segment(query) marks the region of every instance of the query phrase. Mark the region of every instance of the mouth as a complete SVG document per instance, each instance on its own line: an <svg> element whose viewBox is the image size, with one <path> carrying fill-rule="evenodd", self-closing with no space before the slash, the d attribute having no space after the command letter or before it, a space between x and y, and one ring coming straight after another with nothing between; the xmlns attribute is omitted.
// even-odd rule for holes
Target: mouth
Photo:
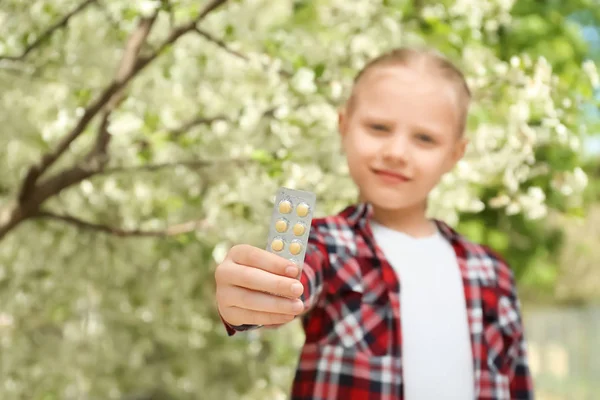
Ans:
<svg viewBox="0 0 600 400"><path fill-rule="evenodd" d="M392 183L400 183L409 181L411 179L406 176L400 173L388 170L382 169L372 169L372 172L387 182Z"/></svg>

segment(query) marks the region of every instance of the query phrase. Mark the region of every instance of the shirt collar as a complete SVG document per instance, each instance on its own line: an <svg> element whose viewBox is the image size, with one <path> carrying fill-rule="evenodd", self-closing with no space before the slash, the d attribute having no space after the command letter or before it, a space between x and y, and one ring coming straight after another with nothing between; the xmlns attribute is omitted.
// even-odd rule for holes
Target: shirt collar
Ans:
<svg viewBox="0 0 600 400"><path fill-rule="evenodd" d="M352 226L364 226L366 222L372 218L373 214L373 208L371 204L366 202L361 202L350 206L343 210L341 214L348 222Z"/></svg>
<svg viewBox="0 0 600 400"><path fill-rule="evenodd" d="M347 220L349 225L354 227L358 226L363 228L366 224L373 216L374 211L372 204L365 202L360 202L356 204L348 207L341 212L341 215ZM458 240L460 237L459 233L442 220L436 219L432 219L441 233L445 238L451 241Z"/></svg>

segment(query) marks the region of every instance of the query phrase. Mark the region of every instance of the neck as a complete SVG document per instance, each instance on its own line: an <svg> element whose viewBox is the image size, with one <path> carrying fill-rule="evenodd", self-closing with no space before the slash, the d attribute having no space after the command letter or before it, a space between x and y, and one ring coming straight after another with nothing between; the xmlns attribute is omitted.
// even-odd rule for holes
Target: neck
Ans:
<svg viewBox="0 0 600 400"><path fill-rule="evenodd" d="M427 207L426 203L418 206L405 209L386 209L373 205L373 220L381 225L394 230L402 232L414 237L426 237L435 233L436 229L435 224L426 216Z"/></svg>

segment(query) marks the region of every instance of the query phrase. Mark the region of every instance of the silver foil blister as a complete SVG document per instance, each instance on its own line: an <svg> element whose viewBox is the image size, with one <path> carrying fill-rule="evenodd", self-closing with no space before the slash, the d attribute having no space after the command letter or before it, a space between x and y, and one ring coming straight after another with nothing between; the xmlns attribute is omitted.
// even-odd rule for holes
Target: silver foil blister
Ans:
<svg viewBox="0 0 600 400"><path fill-rule="evenodd" d="M281 187L277 192L273 208L266 250L289 260L298 266L300 270L303 268L310 230L316 204L316 194L311 192Z"/></svg>

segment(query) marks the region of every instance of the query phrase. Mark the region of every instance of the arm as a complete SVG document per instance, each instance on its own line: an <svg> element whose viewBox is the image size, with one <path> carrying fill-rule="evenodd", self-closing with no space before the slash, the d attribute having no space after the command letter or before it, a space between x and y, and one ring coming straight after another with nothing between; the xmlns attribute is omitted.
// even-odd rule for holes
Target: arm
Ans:
<svg viewBox="0 0 600 400"><path fill-rule="evenodd" d="M509 350L511 361L509 373L511 398L516 399L534 399L533 387L533 383L527 355L527 349L521 313L520 304L516 294L516 287L513 285L513 290L509 299L513 302L517 317L515 324L514 340Z"/></svg>
<svg viewBox="0 0 600 400"><path fill-rule="evenodd" d="M324 272L328 263L327 251L324 238L313 226L310 233L307 251L303 268L299 279L304 287L304 291L300 298L304 302L305 309L302 315L308 313L318 302L323 292L324 282Z"/></svg>
<svg viewBox="0 0 600 400"><path fill-rule="evenodd" d="M510 389L511 399L525 400L534 398L534 393L533 382L529 365L527 353L527 348L521 311L521 306L517 294L517 288L512 271L507 268L505 273L501 274L500 284L501 294L499 301L499 315L504 333L510 339L507 351L509 369L508 374L510 381Z"/></svg>

